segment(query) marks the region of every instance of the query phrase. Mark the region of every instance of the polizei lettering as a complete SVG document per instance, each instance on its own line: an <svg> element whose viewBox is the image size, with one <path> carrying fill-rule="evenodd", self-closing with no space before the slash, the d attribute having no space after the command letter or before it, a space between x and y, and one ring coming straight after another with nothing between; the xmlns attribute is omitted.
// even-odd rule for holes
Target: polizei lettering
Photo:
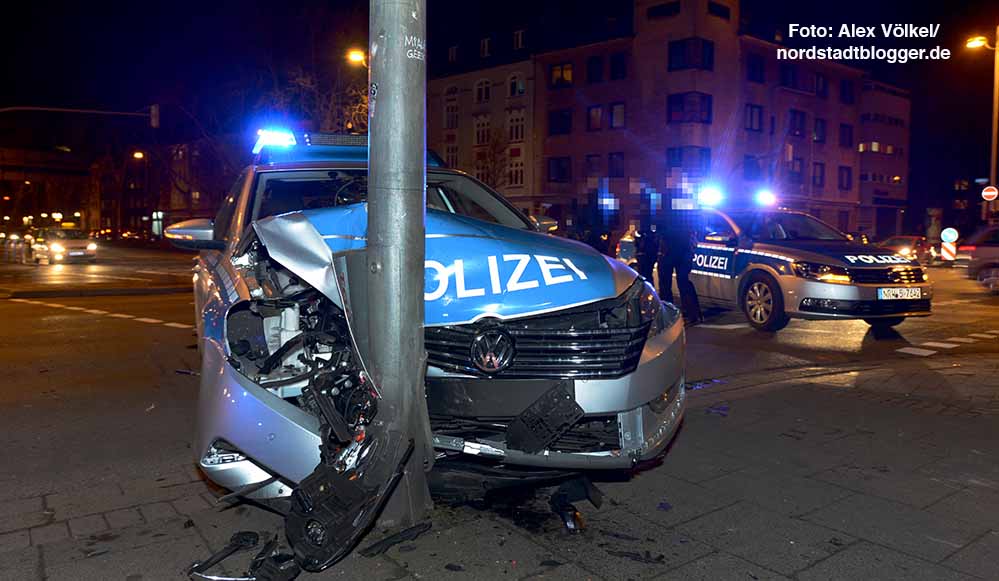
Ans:
<svg viewBox="0 0 999 581"><path fill-rule="evenodd" d="M860 263L867 264L902 264L909 263L910 259L901 256L891 255L845 255L844 258L852 264Z"/></svg>
<svg viewBox="0 0 999 581"><path fill-rule="evenodd" d="M726 256L710 256L702 254L695 254L693 261L693 264L701 268L711 269L726 270L729 258Z"/></svg>
<svg viewBox="0 0 999 581"><path fill-rule="evenodd" d="M424 301L435 301L445 296L450 288L453 279L456 298L482 297L488 293L494 295L537 288L542 285L550 286L572 282L576 280L585 281L589 277L569 259L540 255L514 254L507 254L500 256L486 256L488 280L473 280L466 276L465 261L459 259L448 265L435 260L425 260L425 268L427 272ZM536 264L541 276L540 280L525 274L531 262ZM500 264L504 266L502 274Z"/></svg>

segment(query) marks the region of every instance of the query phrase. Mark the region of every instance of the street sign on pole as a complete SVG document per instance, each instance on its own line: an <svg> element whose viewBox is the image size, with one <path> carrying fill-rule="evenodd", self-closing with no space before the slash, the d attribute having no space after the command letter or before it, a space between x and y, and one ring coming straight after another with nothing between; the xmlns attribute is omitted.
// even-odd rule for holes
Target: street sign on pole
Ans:
<svg viewBox="0 0 999 581"><path fill-rule="evenodd" d="M953 227L948 227L943 230L940 235L942 241L945 242L952 243L956 242L959 236L959 232Z"/></svg>
<svg viewBox="0 0 999 581"><path fill-rule="evenodd" d="M942 242L941 247L941 256L942 260L947 261L954 261L956 258L956 244L953 242Z"/></svg>
<svg viewBox="0 0 999 581"><path fill-rule="evenodd" d="M988 186L982 189L982 198L986 201L990 202L996 200L997 197L999 197L999 189L995 186Z"/></svg>

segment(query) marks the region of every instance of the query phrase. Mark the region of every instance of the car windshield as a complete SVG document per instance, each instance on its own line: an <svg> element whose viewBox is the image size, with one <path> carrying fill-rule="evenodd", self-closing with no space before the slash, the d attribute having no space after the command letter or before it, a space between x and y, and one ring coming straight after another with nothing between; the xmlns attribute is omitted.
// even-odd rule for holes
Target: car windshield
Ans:
<svg viewBox="0 0 999 581"><path fill-rule="evenodd" d="M906 237L894 237L884 240L880 245L887 246L905 246L913 244L916 240L914 238Z"/></svg>
<svg viewBox="0 0 999 581"><path fill-rule="evenodd" d="M61 229L57 230L51 230L47 232L47 236L52 239L69 240L74 240L87 239L88 235L84 232L80 230L68 229Z"/></svg>
<svg viewBox="0 0 999 581"><path fill-rule="evenodd" d="M253 220L270 216L299 210L342 206L365 202L367 198L367 170L359 168L335 170L273 171L260 173L255 188ZM530 223L499 196L468 177L455 173L427 171L427 208L469 217L518 229L534 229Z"/></svg>
<svg viewBox="0 0 999 581"><path fill-rule="evenodd" d="M849 239L845 234L807 214L773 212L775 213L755 213L748 212L731 214L732 218L744 233L754 240L765 241L813 240L828 241L845 241Z"/></svg>

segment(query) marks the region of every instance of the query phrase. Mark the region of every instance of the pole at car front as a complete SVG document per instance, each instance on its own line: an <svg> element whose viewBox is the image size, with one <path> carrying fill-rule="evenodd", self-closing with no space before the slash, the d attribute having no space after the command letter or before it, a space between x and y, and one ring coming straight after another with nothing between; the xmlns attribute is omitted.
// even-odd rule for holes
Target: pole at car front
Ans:
<svg viewBox="0 0 999 581"><path fill-rule="evenodd" d="M401 454L412 439L415 447L403 478L379 519L380 527L408 527L424 519L432 506L426 476L434 457L425 395L424 306L425 204L426 156L425 121L426 113L425 0L370 0L369 43L369 106L368 265L370 363L368 367L383 398L379 403L378 419L386 421Z"/></svg>

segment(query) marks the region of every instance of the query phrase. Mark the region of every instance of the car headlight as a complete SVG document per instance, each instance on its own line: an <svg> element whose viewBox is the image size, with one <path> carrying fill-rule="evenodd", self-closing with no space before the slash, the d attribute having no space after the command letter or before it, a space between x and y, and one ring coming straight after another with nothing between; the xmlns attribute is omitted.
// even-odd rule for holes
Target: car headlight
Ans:
<svg viewBox="0 0 999 581"><path fill-rule="evenodd" d="M851 279L848 270L843 267L805 262L793 262L792 268L795 274L800 277L828 283L847 284L851 283Z"/></svg>
<svg viewBox="0 0 999 581"><path fill-rule="evenodd" d="M899 250L899 254L906 256L910 254L911 252L911 248L909 247L903 247Z"/></svg>
<svg viewBox="0 0 999 581"><path fill-rule="evenodd" d="M650 283L645 282L640 299L640 309L642 321L650 323L648 337L654 337L672 326L680 316L679 311L673 304L663 303Z"/></svg>
<svg viewBox="0 0 999 581"><path fill-rule="evenodd" d="M96 251L97 249L97 244L92 242L87 245L86 249L89 251Z"/></svg>
<svg viewBox="0 0 999 581"><path fill-rule="evenodd" d="M53 243L49 245L49 250L53 252L59 253L63 253L65 250L64 246L58 243Z"/></svg>

